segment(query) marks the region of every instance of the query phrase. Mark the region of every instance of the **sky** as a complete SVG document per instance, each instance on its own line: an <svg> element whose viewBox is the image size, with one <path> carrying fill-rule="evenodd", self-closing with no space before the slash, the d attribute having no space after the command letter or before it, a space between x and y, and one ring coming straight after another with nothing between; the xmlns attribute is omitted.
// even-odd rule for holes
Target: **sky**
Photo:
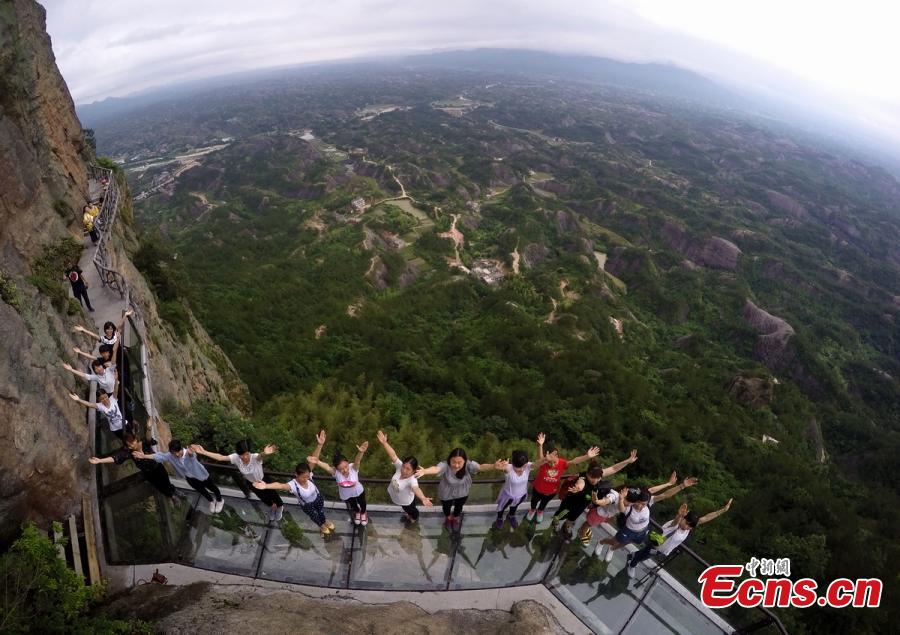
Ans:
<svg viewBox="0 0 900 635"><path fill-rule="evenodd" d="M900 22L900 4L886 0L820 1L796 0L316 0L190 0L116 0L44 0L48 27L59 66L78 105L179 82L252 69L349 58L483 47L521 48L605 56L627 61L672 63L723 81L778 95L795 92L798 100L825 102L857 122L896 137L900 149L900 85L900 39L893 33Z"/></svg>

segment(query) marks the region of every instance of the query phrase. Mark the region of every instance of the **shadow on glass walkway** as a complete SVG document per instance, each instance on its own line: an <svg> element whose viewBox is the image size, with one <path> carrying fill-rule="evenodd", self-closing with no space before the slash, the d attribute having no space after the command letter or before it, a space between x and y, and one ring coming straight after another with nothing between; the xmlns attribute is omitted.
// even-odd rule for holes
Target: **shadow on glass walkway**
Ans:
<svg viewBox="0 0 900 635"><path fill-rule="evenodd" d="M233 489L223 489L226 503L222 512L212 515L195 490L180 487L184 502L175 507L156 493L135 473L112 482L101 495L101 510L107 561L111 566L170 562L251 578L340 589L370 589L400 591L434 591L493 588L543 584L594 633L732 633L735 627L698 603L694 593L668 573L648 577L642 585L636 583L648 570L642 567L634 581L625 572L625 550L620 550L609 564L592 555L596 541L609 535L607 527L597 531L590 545L564 541L551 531L548 520L536 528L531 522L495 529L496 515L490 511L466 511L459 534L449 533L438 510L423 510L419 523L407 527L398 511L371 506L368 527L353 526L343 508L328 508L327 513L337 530L326 538L293 501L286 500L283 522L268 525L265 506L256 499L246 499ZM699 570L686 574L695 580Z"/></svg>

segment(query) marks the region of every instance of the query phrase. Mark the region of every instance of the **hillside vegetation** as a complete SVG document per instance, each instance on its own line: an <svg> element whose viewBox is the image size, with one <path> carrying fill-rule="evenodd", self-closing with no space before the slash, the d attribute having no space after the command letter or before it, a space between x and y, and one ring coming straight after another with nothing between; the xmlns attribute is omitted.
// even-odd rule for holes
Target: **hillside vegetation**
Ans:
<svg viewBox="0 0 900 635"><path fill-rule="evenodd" d="M744 562L751 557L791 557L795 576L894 579L898 568L896 455L900 448L900 360L897 353L900 292L900 186L889 174L747 117L610 87L469 73L385 71L379 74L340 73L235 88L133 113L96 130L101 149L125 159L133 190L150 194L135 210L152 257L143 261L162 293L187 301L248 384L257 405L252 419L237 419L203 403L188 413L170 413L182 433L226 450L240 436L281 445L273 464L286 470L310 449L319 426L329 428L329 449L344 449L387 428L393 445L429 464L458 442L484 462L532 445L539 430L573 453L598 443L607 462L638 447L640 460L626 472L629 482L660 482L673 468L702 480L689 496L693 508L708 511L735 497L733 512L704 531L703 555L717 562ZM794 632L873 632L887 628L891 611L809 610L784 616ZM887 584L883 606L896 606L896 585ZM372 460L367 474L386 473L386 461ZM188 160L193 149L225 146Z"/></svg>

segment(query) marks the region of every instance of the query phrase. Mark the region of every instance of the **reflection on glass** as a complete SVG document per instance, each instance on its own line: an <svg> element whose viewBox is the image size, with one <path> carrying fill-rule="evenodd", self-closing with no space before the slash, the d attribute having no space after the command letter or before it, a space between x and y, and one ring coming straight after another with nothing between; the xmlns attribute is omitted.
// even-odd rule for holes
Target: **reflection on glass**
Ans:
<svg viewBox="0 0 900 635"><path fill-rule="evenodd" d="M383 512L371 512L369 525L358 533L352 561L351 588L386 588L396 590L416 590L445 589L447 572L456 540L444 525L444 517L440 514L423 513L417 523L406 525L397 513Z"/></svg>
<svg viewBox="0 0 900 635"><path fill-rule="evenodd" d="M643 602L646 609L675 632L701 635L706 634L721 635L722 630L699 610L669 585L657 578L656 583L651 586L649 593Z"/></svg>
<svg viewBox="0 0 900 635"><path fill-rule="evenodd" d="M532 523L524 522L514 527L507 522L500 528L494 527L495 515L466 513L464 516L459 548L456 555L450 585L451 589L490 587L537 583L542 580L561 544L561 539L554 535L550 529L536 530Z"/></svg>
<svg viewBox="0 0 900 635"><path fill-rule="evenodd" d="M182 557L189 563L202 568L243 575L255 576L266 532L266 517L261 504L231 498L227 499L223 511L211 515L204 512L202 506L194 512L189 521Z"/></svg>
<svg viewBox="0 0 900 635"><path fill-rule="evenodd" d="M564 604L597 632L618 632L626 623L638 604L639 596L645 592L644 588L633 590L629 589L629 578L624 568L626 550L616 551L612 561L608 563L593 555L593 545L586 547L574 540L566 546L549 586L551 590Z"/></svg>
<svg viewBox="0 0 900 635"><path fill-rule="evenodd" d="M185 518L198 497L194 492L188 493L179 507L173 508L170 502L158 495L154 489L145 482L139 481L132 486L102 500L101 508L104 536L107 546L107 559L112 564L123 564L161 562L173 559L173 545L177 543L185 525Z"/></svg>
<svg viewBox="0 0 900 635"><path fill-rule="evenodd" d="M281 581L344 588L347 583L349 557L352 541L352 525L334 517L332 512L327 516L335 525L335 532L323 538L318 528L301 510L292 506L286 506L283 519L280 523L269 530L260 568L260 577Z"/></svg>

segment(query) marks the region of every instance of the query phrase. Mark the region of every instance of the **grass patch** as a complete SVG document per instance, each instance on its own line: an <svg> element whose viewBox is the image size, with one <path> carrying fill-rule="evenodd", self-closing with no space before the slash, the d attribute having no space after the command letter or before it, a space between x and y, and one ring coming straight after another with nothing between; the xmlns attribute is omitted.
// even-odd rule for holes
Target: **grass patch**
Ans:
<svg viewBox="0 0 900 635"><path fill-rule="evenodd" d="M18 311L21 309L21 297L19 293L18 288L14 281L1 271L0 272L0 298L4 302Z"/></svg>
<svg viewBox="0 0 900 635"><path fill-rule="evenodd" d="M66 269L74 263L79 261L82 250L82 246L70 236L46 247L42 255L32 263L32 274L27 278L29 282L50 298L52 304L59 311L66 310L69 298L62 276Z"/></svg>

